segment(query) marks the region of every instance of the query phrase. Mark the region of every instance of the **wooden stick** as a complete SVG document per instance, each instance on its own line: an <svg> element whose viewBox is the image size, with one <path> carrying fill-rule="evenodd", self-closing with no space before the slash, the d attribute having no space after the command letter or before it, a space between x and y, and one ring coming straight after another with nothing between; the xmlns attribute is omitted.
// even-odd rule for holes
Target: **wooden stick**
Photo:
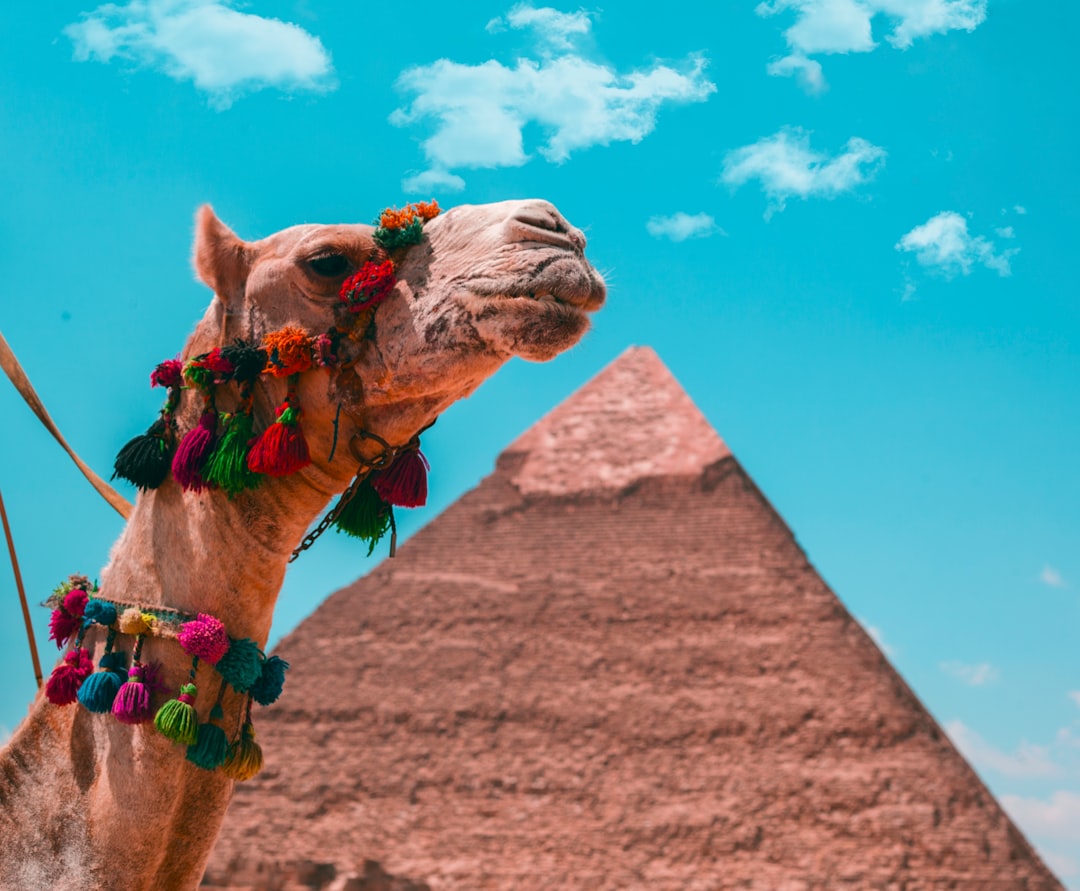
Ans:
<svg viewBox="0 0 1080 891"><path fill-rule="evenodd" d="M21 603L28 641L38 688L42 687L42 672L32 626L30 613L9 523L3 501L2 494L0 494L0 511L14 575Z"/></svg>

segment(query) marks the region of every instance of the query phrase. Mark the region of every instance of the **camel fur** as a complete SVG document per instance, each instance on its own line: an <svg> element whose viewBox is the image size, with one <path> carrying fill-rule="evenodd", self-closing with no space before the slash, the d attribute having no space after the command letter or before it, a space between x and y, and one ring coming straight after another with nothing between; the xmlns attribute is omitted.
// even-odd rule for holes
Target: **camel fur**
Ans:
<svg viewBox="0 0 1080 891"><path fill-rule="evenodd" d="M546 202L532 200L455 208L427 224L422 242L396 257L398 285L376 312L373 339L351 344L353 366L334 374L322 369L302 374L299 393L313 465L230 500L221 491L185 492L170 478L158 489L141 494L101 576L101 597L220 617L231 635L265 644L290 553L329 501L347 487L359 464L348 443L365 455L373 443L355 436L363 428L394 444L403 444L456 400L466 396L513 355L546 361L579 340L606 294L602 279L584 258L585 237ZM186 762L183 748L160 736L150 724L131 727L76 706L56 707L40 695L0 756L0 891L183 891L197 887L232 795L233 781ZM368 225L300 225L255 242L243 242L205 206L198 213L194 260L197 275L216 295L182 351L185 359L241 337L251 340L291 323L320 334L333 324L338 289L345 275L321 276L310 261L340 254L350 269L385 257ZM190 661L173 641L147 639L143 659L161 661L171 685L185 677ZM257 429L269 425L286 389L284 381L263 374L254 394ZM205 721L218 689L211 669L202 667L197 678L199 720ZM177 417L181 432L196 424L200 399L186 394ZM228 727L235 727L242 701L230 689L224 701ZM103 634L91 632L85 641L96 663L103 649ZM334 416L340 405L339 445L330 461Z"/></svg>

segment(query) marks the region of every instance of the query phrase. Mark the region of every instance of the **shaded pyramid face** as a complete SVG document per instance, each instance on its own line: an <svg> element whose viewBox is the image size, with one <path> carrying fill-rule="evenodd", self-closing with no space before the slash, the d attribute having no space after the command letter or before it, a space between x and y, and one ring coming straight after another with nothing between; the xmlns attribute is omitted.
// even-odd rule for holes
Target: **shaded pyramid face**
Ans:
<svg viewBox="0 0 1080 891"><path fill-rule="evenodd" d="M496 470L364 579L333 595L278 648L293 666L284 696L257 724L270 767L239 788L207 878L216 887L259 887L249 877L274 862L334 863L340 874L371 858L410 888L475 889L787 889L1057 889L1061 887L895 671L812 568L791 534L653 352L634 348L520 438L499 458ZM400 887L354 880L356 889Z"/></svg>

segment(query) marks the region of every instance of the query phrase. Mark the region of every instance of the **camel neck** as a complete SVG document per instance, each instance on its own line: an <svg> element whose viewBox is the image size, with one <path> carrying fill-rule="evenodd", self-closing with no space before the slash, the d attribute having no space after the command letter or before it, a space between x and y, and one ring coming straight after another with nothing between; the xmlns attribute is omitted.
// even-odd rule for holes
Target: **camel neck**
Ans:
<svg viewBox="0 0 1080 891"><path fill-rule="evenodd" d="M119 601L171 608L186 613L208 612L221 620L234 638L250 637L262 646L269 633L274 606L285 575L288 558L309 524L327 504L333 492L321 491L302 479L269 480L258 490L229 499L222 492L184 493L171 479L157 490L140 495L128 525L114 547L110 561L102 575L102 596Z"/></svg>

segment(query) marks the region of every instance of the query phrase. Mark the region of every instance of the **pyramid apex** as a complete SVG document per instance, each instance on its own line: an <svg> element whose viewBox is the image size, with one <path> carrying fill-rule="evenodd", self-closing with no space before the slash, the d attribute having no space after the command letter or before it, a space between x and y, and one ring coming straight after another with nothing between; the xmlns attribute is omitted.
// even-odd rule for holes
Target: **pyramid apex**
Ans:
<svg viewBox="0 0 1080 891"><path fill-rule="evenodd" d="M510 445L503 455L524 456L516 462L511 481L522 493L566 494L585 491L621 488L642 478L666 476L694 476L731 452L653 349L646 346L632 346Z"/></svg>

